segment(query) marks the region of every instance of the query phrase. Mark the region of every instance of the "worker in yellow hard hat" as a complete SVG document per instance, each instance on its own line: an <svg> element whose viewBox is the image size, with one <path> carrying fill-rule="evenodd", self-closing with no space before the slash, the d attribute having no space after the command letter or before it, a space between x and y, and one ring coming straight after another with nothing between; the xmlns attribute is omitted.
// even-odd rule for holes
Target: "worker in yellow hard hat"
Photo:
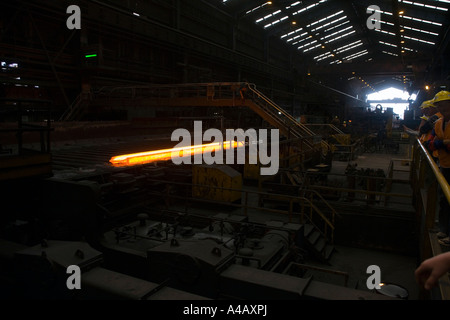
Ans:
<svg viewBox="0 0 450 320"><path fill-rule="evenodd" d="M436 123L428 141L428 148L432 151L438 151L438 155L440 171L449 184L450 180L450 92L445 90L437 93L433 100L433 105L435 106L442 116ZM440 238L439 243L446 246L450 246L450 240L449 236L450 228L450 205L441 188L440 190L439 215L439 227L440 231L437 236Z"/></svg>
<svg viewBox="0 0 450 320"><path fill-rule="evenodd" d="M433 100L427 100L422 102L420 108L422 112L422 116L420 117L421 121L417 130L417 131L409 128L403 125L404 131L409 134L415 136L420 137L421 142L425 141L427 137L423 134L429 134L433 128L435 121L441 116L438 112L433 103Z"/></svg>
<svg viewBox="0 0 450 320"><path fill-rule="evenodd" d="M429 140L432 131L437 120L442 117L438 110L435 106L433 100L427 100L422 103L421 107L423 115L421 118L422 120L419 126L419 131L420 141L423 143ZM437 156L437 151L434 156L438 157Z"/></svg>

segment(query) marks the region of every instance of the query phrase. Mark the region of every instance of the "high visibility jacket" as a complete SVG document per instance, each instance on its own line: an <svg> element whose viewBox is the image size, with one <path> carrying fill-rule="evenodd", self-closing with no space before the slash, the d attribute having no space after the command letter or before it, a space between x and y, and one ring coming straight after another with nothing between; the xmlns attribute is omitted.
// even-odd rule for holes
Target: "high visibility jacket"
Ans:
<svg viewBox="0 0 450 320"><path fill-rule="evenodd" d="M430 140L428 146L431 151L437 150L438 152L439 163L442 168L450 168L450 144L445 145L443 142L445 140L450 140L450 122L445 123L444 119L440 118L436 123Z"/></svg>
<svg viewBox="0 0 450 320"><path fill-rule="evenodd" d="M430 117L427 117L425 124L420 128L419 129L419 133L421 133L419 140L425 145L427 143L434 138L434 130L435 124L441 117L442 119L442 114L438 112L436 114ZM434 158L438 158L438 150L436 150L432 151L430 148L431 153Z"/></svg>

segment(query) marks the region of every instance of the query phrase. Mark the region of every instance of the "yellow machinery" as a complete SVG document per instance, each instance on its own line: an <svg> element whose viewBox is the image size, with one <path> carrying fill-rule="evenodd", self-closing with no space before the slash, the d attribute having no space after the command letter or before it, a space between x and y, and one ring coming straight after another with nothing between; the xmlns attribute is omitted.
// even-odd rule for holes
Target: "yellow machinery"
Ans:
<svg viewBox="0 0 450 320"><path fill-rule="evenodd" d="M241 199L242 181L242 176L239 172L227 165L192 165L192 183L193 181L192 193L194 198L199 198L223 202L234 202Z"/></svg>

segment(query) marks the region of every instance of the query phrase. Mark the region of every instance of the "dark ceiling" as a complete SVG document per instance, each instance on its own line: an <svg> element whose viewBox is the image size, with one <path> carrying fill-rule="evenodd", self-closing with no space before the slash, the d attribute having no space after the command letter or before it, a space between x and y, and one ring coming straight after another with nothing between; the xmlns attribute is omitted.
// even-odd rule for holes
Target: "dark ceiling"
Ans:
<svg viewBox="0 0 450 320"><path fill-rule="evenodd" d="M278 37L292 45L305 60L308 65L308 72L314 77L342 79L358 82L366 88L366 92L378 91L391 86L413 92L423 90L426 85L439 86L440 82L449 80L449 18L450 0L421 0L417 1L395 0L361 0L357 1L327 0L288 1L282 0L264 1L260 0L219 0L216 5L234 15L238 19L247 19L263 28L269 37Z"/></svg>

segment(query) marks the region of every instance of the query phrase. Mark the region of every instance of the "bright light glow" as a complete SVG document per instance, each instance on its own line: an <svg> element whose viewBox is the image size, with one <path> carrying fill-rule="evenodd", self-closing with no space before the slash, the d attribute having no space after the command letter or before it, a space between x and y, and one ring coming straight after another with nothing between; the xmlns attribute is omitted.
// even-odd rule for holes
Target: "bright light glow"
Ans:
<svg viewBox="0 0 450 320"><path fill-rule="evenodd" d="M228 141L221 143L213 143L201 145L183 147L168 149L163 149L154 151L150 151L138 153L115 156L110 159L111 164L116 167L139 165L160 161L166 161L172 159L172 157L177 157L182 158L191 156L197 154L210 153L221 150L223 148L224 150L232 148L243 147L245 146L245 142Z"/></svg>
<svg viewBox="0 0 450 320"><path fill-rule="evenodd" d="M417 95L415 94L409 95L408 91L403 91L399 89L393 88L389 88L384 90L370 94L367 97L368 101L373 109L380 103L383 109L389 108L393 108L393 112L398 115L403 120L404 112L409 106L408 100L416 101ZM401 103L394 103L388 101L394 99L400 99L406 101ZM387 101L384 103L379 101ZM372 101L378 101L376 102L370 102Z"/></svg>

